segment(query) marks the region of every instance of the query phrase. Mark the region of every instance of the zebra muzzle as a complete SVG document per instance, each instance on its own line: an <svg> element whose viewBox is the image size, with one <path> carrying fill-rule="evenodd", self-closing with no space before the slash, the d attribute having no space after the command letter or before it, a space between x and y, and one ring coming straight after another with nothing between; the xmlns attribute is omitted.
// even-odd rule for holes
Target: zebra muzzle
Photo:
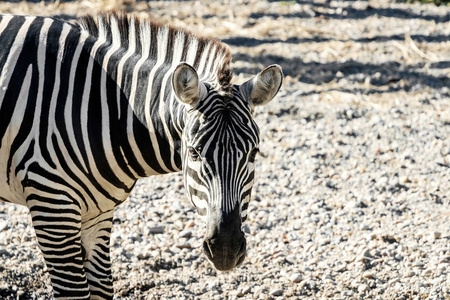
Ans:
<svg viewBox="0 0 450 300"><path fill-rule="evenodd" d="M245 260L246 252L246 239L242 234L242 237L236 242L227 243L225 244L217 239L206 239L203 243L203 250L206 256L216 269L222 271L226 271L230 270L239 265ZM236 247L237 243L240 246Z"/></svg>
<svg viewBox="0 0 450 300"><path fill-rule="evenodd" d="M208 259L214 266L218 270L225 271L230 270L239 265L244 261L246 254L246 239L244 234L241 229L241 221L239 211L239 207L228 213L221 212L220 216L210 217L207 226L207 233L203 245L203 251Z"/></svg>

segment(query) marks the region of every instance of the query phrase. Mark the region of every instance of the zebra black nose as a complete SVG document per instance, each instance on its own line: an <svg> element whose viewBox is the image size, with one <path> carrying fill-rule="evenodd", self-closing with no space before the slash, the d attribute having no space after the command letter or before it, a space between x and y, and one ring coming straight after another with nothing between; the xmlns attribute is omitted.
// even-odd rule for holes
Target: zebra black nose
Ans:
<svg viewBox="0 0 450 300"><path fill-rule="evenodd" d="M204 252L207 257L212 263L217 270L224 271L230 270L239 265L244 261L246 254L246 240L244 235L241 231L238 235L230 236L219 236L217 235L210 238L205 239L203 244L203 248Z"/></svg>

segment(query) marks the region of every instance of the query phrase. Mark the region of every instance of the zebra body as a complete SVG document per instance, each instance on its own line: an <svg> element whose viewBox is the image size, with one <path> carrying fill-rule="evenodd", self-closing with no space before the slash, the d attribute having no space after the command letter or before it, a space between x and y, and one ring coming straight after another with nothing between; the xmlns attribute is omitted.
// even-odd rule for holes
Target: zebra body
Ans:
<svg viewBox="0 0 450 300"><path fill-rule="evenodd" d="M184 31L156 24L146 20L119 14L104 14L96 17L86 17L75 25L51 18L3 15L0 20L0 200L25 205L30 209L33 225L51 277L55 295L59 298L111 298L113 294L109 254L109 238L114 208L127 198L138 178L183 170L187 196L206 219L208 238L204 242L205 254L218 269L229 269L241 263L245 255L245 239L241 231L242 222L245 218L253 180L253 158L258 145L258 129L252 118L253 107L270 101L280 88L282 75L279 67L270 67L242 86L231 86L230 53L226 45L214 40L198 38Z"/></svg>

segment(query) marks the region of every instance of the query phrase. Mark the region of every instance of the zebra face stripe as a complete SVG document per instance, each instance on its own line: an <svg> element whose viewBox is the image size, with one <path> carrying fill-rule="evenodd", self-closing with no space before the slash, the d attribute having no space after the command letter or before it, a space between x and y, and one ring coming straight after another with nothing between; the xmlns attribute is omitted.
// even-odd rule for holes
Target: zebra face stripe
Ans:
<svg viewBox="0 0 450 300"><path fill-rule="evenodd" d="M270 66L242 85L218 90L216 86L208 83L199 77L195 68L185 63L181 63L173 70L172 85L175 96L186 108L185 112L181 154L185 185L187 196L198 210L199 214L206 218L206 232L203 247L205 254L217 270L230 270L244 261L246 250L246 241L241 225L247 218L247 210L253 184L254 172L254 157L258 150L259 138L259 130L252 117L253 106L267 104L279 90L282 80L282 72L279 66ZM207 60L202 58L202 63L197 67L202 69Z"/></svg>
<svg viewBox="0 0 450 300"><path fill-rule="evenodd" d="M228 270L243 262L246 251L246 242L242 229L242 224L247 218L247 209L250 198L254 175L254 156L257 151L259 142L259 130L251 115L251 107L240 95L237 89L234 89L233 97L225 96L207 86L206 97L200 100L186 115L186 121L183 133L182 146L183 168L186 191L188 197L196 208L199 214L206 218L206 237L203 245L205 254L218 270Z"/></svg>
<svg viewBox="0 0 450 300"><path fill-rule="evenodd" d="M201 208L202 212L210 210L220 210L228 214L238 205L241 210L243 200L249 197L252 186L254 173L254 151L258 148L259 140L259 130L252 118L249 106L236 90L233 98L221 95L217 92L210 89L206 98L201 101L194 109L187 113L186 125L183 134L183 166L185 182L188 197L196 207Z"/></svg>

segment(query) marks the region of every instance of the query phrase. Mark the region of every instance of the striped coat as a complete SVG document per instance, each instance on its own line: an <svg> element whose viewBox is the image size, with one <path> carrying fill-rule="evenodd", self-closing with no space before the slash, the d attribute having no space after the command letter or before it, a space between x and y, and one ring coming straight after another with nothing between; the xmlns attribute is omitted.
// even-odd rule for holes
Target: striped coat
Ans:
<svg viewBox="0 0 450 300"><path fill-rule="evenodd" d="M242 262L245 252L245 240L241 231L243 207L248 205L253 178L253 158L258 146L258 129L252 118L253 107L270 101L279 89L282 76L279 66L270 67L240 87L231 85L230 52L227 46L215 40L199 38L187 32L123 14L114 13L85 18L73 24L50 18L3 15L0 20L0 200L25 205L30 209L33 225L51 277L55 296L62 298L111 298L113 294L109 253L109 239L114 208L127 198L138 178L183 170L188 198L198 207L199 213L206 215L210 239L205 239L205 254L218 269L229 269ZM216 255L217 249L231 249L224 259ZM227 232L228 228L233 228L220 243L210 242L222 239L218 232ZM224 142L235 140L231 147Z"/></svg>

